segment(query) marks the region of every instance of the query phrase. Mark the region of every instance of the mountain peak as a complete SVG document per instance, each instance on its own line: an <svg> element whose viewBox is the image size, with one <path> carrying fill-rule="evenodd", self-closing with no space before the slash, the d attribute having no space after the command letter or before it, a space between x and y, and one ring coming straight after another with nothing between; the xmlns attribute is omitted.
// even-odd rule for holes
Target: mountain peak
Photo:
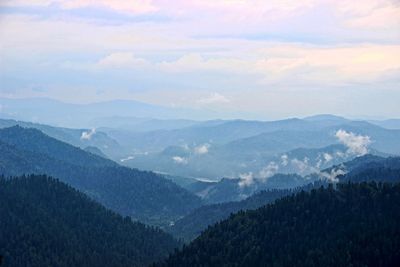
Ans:
<svg viewBox="0 0 400 267"><path fill-rule="evenodd" d="M318 115L309 116L304 118L304 120L311 121L320 121L324 120L337 121L349 121L346 118L339 116L331 114L316 114Z"/></svg>

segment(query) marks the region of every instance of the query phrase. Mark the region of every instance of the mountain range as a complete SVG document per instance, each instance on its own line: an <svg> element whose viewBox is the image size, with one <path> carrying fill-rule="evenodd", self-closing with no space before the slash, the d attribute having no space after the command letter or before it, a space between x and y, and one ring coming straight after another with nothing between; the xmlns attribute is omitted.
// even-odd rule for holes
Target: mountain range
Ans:
<svg viewBox="0 0 400 267"><path fill-rule="evenodd" d="M0 129L0 174L8 176L14 176L31 173L38 174L45 174L53 176L81 191L105 206L125 216L130 216L135 219L152 224L166 224L200 206L202 201L196 196L166 179L162 176L151 172L147 172L120 166L115 162L96 155L50 137L35 129L14 126L9 128Z"/></svg>

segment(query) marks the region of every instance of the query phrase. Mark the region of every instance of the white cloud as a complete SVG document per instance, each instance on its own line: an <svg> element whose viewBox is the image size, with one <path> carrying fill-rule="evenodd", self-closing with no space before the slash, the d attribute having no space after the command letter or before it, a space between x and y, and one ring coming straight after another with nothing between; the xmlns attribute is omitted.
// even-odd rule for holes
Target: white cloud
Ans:
<svg viewBox="0 0 400 267"><path fill-rule="evenodd" d="M331 154L327 153L323 153L323 157L325 161L325 163L327 163L331 161L332 159L333 161L333 156Z"/></svg>
<svg viewBox="0 0 400 267"><path fill-rule="evenodd" d="M101 68L99 69L107 68L111 69L122 68L141 68L148 67L150 64L147 60L140 58L135 57L133 53L127 52L117 52L109 55L101 59L96 63L95 68Z"/></svg>
<svg viewBox="0 0 400 267"><path fill-rule="evenodd" d="M238 187L243 187L252 185L254 182L254 180L253 173L251 172L247 173L241 174L239 176L240 180L238 184L240 186Z"/></svg>
<svg viewBox="0 0 400 267"><path fill-rule="evenodd" d="M368 153L368 146L370 145L371 141L370 137L368 136L358 135L341 129L337 131L335 135L341 143L347 146L348 150L347 152L351 154L356 154L354 155L360 156L364 155Z"/></svg>
<svg viewBox="0 0 400 267"><path fill-rule="evenodd" d="M63 8L70 9L82 8L87 7L102 7L112 9L119 12L137 14L142 14L151 13L157 11L158 9L152 2L151 0L64 0L56 2L61 2Z"/></svg>
<svg viewBox="0 0 400 267"><path fill-rule="evenodd" d="M339 180L337 177L341 175L345 175L347 173L344 169L338 168L337 169L333 168L330 172L318 172L318 175L323 178L324 178L330 182L335 183L339 182Z"/></svg>
<svg viewBox="0 0 400 267"><path fill-rule="evenodd" d="M196 146L194 149L194 153L200 155L207 154L209 151L210 144L207 143L199 146Z"/></svg>
<svg viewBox="0 0 400 267"><path fill-rule="evenodd" d="M178 156L174 156L173 158L172 156L173 161L178 164L184 165L188 164L188 159L183 157Z"/></svg>
<svg viewBox="0 0 400 267"><path fill-rule="evenodd" d="M52 0L3 0L1 1L0 2L0 6L15 6L19 7L24 6L47 6L56 1Z"/></svg>
<svg viewBox="0 0 400 267"><path fill-rule="evenodd" d="M399 93L397 89L400 66L399 25L398 1L375 0L355 1L317 0L299 1L262 0L204 1L65 0L0 0L0 5L18 6L17 11L9 12L5 9L1 17L0 38L1 42L0 63L4 77L15 77L21 69L34 78L32 82L47 89L48 93L41 94L28 89L19 89L17 97L43 96L76 101L95 101L116 98L136 98L140 94L148 94L146 101L164 105L175 103L192 107L197 105L224 104L221 108L229 108L261 114L264 118L293 116L291 107L296 106L297 115L324 112L335 113L342 112L356 116L360 114L390 116L399 116L395 100ZM3 89L7 87L31 88L30 82L18 81L18 85L10 79L5 79L8 84L4 84L0 93L4 95ZM109 12L114 11L132 14L152 14L138 18ZM380 97L385 106L373 105L376 97L371 97L371 93ZM89 77L84 70L104 70ZM355 101L366 103L360 108L348 104ZM70 91L81 91L80 99L71 96ZM113 75L112 71L128 70L120 75ZM80 8L94 8L73 12L68 11ZM74 68L72 74L63 64ZM96 94L99 86L105 94ZM182 94L192 94L190 100ZM43 75L32 75L40 70ZM336 101L331 101L331 96L337 96ZM106 8L107 12L95 12ZM168 97L159 97L162 92Z"/></svg>
<svg viewBox="0 0 400 267"><path fill-rule="evenodd" d="M262 181L264 182L269 178L273 176L279 170L279 166L275 162L271 162L259 172L259 176Z"/></svg>
<svg viewBox="0 0 400 267"><path fill-rule="evenodd" d="M362 5L355 1L336 1L335 6L338 11L347 16L345 18L345 24L346 26L369 30L374 29L374 30L396 28L400 27L400 6L398 1L388 0L364 0Z"/></svg>
<svg viewBox="0 0 400 267"><path fill-rule="evenodd" d="M206 97L202 98L200 98L197 102L200 104L219 104L228 103L231 101L226 97L216 92L215 92L210 95Z"/></svg>
<svg viewBox="0 0 400 267"><path fill-rule="evenodd" d="M288 156L289 155L285 154L281 156L281 165L284 166L284 167L288 165Z"/></svg>
<svg viewBox="0 0 400 267"><path fill-rule="evenodd" d="M91 139L96 132L96 129L94 128L89 131L83 131L80 138L82 140L91 140Z"/></svg>
<svg viewBox="0 0 400 267"><path fill-rule="evenodd" d="M104 8L113 10L124 13L136 14L140 14L153 13L159 9L153 4L151 0L4 0L0 2L0 6L40 6L44 7L52 5L58 5L64 9L75 9L91 7Z"/></svg>
<svg viewBox="0 0 400 267"><path fill-rule="evenodd" d="M133 156L129 156L127 157L119 160L122 162L130 161L131 160L135 159L135 157Z"/></svg>
<svg viewBox="0 0 400 267"><path fill-rule="evenodd" d="M314 166L309 163L309 159L310 158L306 157L302 160L298 160L300 159L295 158L291 160L291 164L297 169L299 174L306 174L315 172L319 172L319 167L317 162L317 166Z"/></svg>

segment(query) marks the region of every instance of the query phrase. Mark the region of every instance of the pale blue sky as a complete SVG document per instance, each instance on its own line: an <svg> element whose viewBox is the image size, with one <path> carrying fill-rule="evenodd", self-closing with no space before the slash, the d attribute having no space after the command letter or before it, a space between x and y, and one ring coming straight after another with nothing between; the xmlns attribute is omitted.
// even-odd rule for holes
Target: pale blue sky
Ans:
<svg viewBox="0 0 400 267"><path fill-rule="evenodd" d="M342 1L338 0L270 1L258 0L180 1L122 0L2 0L0 4L0 97L48 97L70 102L81 103L117 99L134 99L159 105L210 109L245 118L271 119L320 113L332 113L354 117L400 117L400 2L391 0Z"/></svg>

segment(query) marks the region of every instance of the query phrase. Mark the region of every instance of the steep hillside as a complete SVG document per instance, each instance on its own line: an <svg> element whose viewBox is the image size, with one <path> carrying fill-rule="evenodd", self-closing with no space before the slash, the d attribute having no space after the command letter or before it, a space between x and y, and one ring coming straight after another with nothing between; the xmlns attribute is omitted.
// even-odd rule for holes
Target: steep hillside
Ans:
<svg viewBox="0 0 400 267"><path fill-rule="evenodd" d="M336 189L332 186L283 198L257 210L237 213L228 219L209 228L190 244L157 266L310 266L397 266L400 261L400 190L400 184L393 185L387 184L365 183L361 184L338 184Z"/></svg>
<svg viewBox="0 0 400 267"><path fill-rule="evenodd" d="M165 228L166 231L178 238L188 242L192 240L198 236L208 227L216 223L229 217L233 213L243 210L254 209L275 201L275 200L293 193L296 190L284 189L276 189L274 190L262 191L244 200L235 202L230 202L208 205L203 206L193 211L181 219L175 222L172 226Z"/></svg>
<svg viewBox="0 0 400 267"><path fill-rule="evenodd" d="M269 189L251 196L244 200L204 206L193 211L189 214L175 222L174 225L166 229L177 237L182 238L189 241L196 237L209 226L219 221L227 218L232 213L242 210L254 209L274 201L274 200L286 195L292 194L300 190L308 191L316 187L323 185L327 185L329 181L320 176L320 174L316 174L308 176L302 181L315 181L305 186L289 189ZM341 183L352 182L363 182L367 181L386 182L400 182L400 157L390 158L385 158L371 155L367 155L353 160L323 171L330 174L332 169L341 168L348 171L345 175L339 175L336 177ZM201 183L193 184L187 188L201 192L212 192L211 188L222 182L217 183ZM231 188L226 190L223 194L227 198L233 195L241 195L237 191L240 187L236 189ZM278 181L291 176L279 175L275 175L269 179ZM273 188L268 181L264 186L268 185ZM207 187L202 188L201 185L207 186ZM227 180L231 182L236 180ZM247 192L243 190L242 193Z"/></svg>
<svg viewBox="0 0 400 267"><path fill-rule="evenodd" d="M113 162L54 139L34 129L26 129L19 127L14 127L0 130L0 144L2 153L0 153L0 172L5 175L19 175L28 173L47 174L56 177L88 195L114 211L151 224L159 225L168 224L172 221L188 213L201 205L200 199L184 189L156 174L151 172L146 172L119 166Z"/></svg>
<svg viewBox="0 0 400 267"><path fill-rule="evenodd" d="M83 194L53 178L32 175L25 177L19 177L10 179L0 178L0 253L4 258L4 266L16 267L23 266L60 266L143 266L165 257L175 248L179 245L173 238L157 229L148 227L140 223L132 222L129 217L123 217L110 211L93 201Z"/></svg>
<svg viewBox="0 0 400 267"><path fill-rule="evenodd" d="M47 135L59 140L77 147L84 148L91 146L98 147L109 156L116 158L120 157L126 153L127 153L124 148L120 146L118 142L111 138L104 132L93 129L74 129L61 127L57 127L41 124L22 121L0 119L0 128L7 128L19 125L26 128L32 128L37 129L41 131Z"/></svg>

